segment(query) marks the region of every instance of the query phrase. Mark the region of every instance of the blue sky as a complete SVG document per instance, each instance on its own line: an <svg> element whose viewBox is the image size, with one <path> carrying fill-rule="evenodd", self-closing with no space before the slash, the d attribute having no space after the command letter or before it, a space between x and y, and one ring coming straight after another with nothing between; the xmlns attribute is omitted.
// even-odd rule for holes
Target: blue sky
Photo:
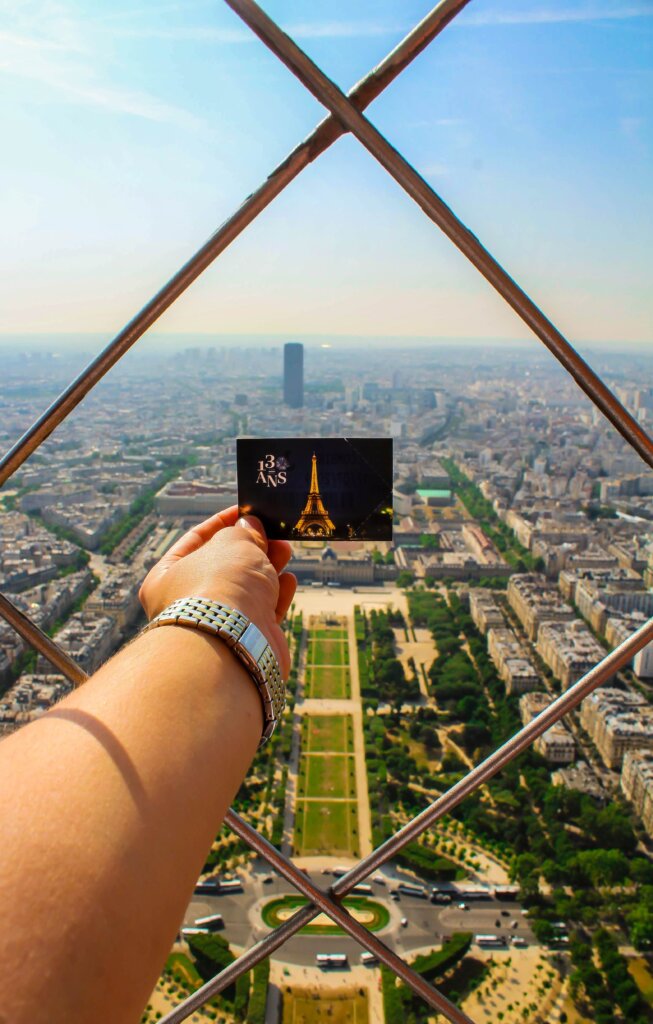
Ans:
<svg viewBox="0 0 653 1024"><path fill-rule="evenodd" d="M220 0L136 0L130 5L102 0L0 0L0 218L0 332L115 332L319 120L324 111ZM653 0L475 0L367 111L371 119L419 170L572 341L650 345L653 319L653 128ZM161 320L160 330L176 332L526 338L528 331L472 268L354 140L344 138L301 175ZM345 90L386 54L430 8L413 0L267 0L266 8Z"/></svg>

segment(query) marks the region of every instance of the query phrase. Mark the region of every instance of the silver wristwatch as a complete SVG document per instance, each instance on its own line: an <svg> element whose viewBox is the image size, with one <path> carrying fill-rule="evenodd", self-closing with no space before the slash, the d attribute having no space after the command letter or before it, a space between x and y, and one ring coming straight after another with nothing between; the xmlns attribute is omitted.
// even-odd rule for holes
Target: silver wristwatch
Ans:
<svg viewBox="0 0 653 1024"><path fill-rule="evenodd" d="M179 599L175 601L159 614L145 627L144 632L159 626L175 624L197 629L224 640L250 673L261 697L263 707L264 727L260 747L270 738L285 707L285 687L278 663L270 645L259 628L241 612L209 599L192 597Z"/></svg>

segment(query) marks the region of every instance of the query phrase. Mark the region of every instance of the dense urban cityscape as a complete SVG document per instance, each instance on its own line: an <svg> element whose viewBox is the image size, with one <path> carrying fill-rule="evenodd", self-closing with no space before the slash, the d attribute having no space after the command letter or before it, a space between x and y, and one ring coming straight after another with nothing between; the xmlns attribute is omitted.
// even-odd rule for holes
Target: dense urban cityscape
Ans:
<svg viewBox="0 0 653 1024"><path fill-rule="evenodd" d="M219 339L156 355L130 353L14 476L0 495L0 589L90 674L146 624L137 593L146 572L187 528L237 501L237 437L392 437L394 441L393 542L295 541L289 567L300 583L286 625L292 659L287 710L274 739L259 752L235 808L322 886L385 840L581 677L653 614L653 475L559 367L533 346L369 348L270 343L255 348L223 347ZM653 1019L653 643L531 748L347 897L346 907L476 1021L644 1024ZM390 1024L442 1020L323 915L266 961L189 1018L193 1021ZM143 1022L155 1021L306 901L226 828L216 838ZM0 444L6 450L79 369L79 355L44 349L8 353L0 403ZM4 735L43 715L71 686L0 619L0 729ZM653 424L650 356L593 354L591 361L624 405L648 428Z"/></svg>

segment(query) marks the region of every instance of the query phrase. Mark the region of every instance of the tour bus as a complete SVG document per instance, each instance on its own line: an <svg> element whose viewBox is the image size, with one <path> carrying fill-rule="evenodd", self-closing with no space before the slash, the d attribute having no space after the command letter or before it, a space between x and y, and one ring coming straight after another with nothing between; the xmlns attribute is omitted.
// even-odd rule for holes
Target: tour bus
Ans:
<svg viewBox="0 0 653 1024"><path fill-rule="evenodd" d="M339 968L343 968L348 966L348 959L346 954L342 953L318 953L316 956L316 965L322 969Z"/></svg>
<svg viewBox="0 0 653 1024"><path fill-rule="evenodd" d="M218 890L219 894L223 894L233 892L243 892L243 885L241 879L230 879L228 880L220 880Z"/></svg>
<svg viewBox="0 0 653 1024"><path fill-rule="evenodd" d="M360 954L360 960L361 964L368 966L373 965L378 963L378 957L371 952L366 950Z"/></svg>
<svg viewBox="0 0 653 1024"><path fill-rule="evenodd" d="M218 930L224 927L223 915L216 913L198 919L193 923L196 928L212 931Z"/></svg>
<svg viewBox="0 0 653 1024"><path fill-rule="evenodd" d="M422 887L404 883L400 883L397 887L397 892L403 895L416 897L423 899L427 899L427 891Z"/></svg>
<svg viewBox="0 0 653 1024"><path fill-rule="evenodd" d="M351 891L355 895L371 895L373 892L372 885L365 883L360 883L355 885Z"/></svg>
<svg viewBox="0 0 653 1024"><path fill-rule="evenodd" d="M195 894L214 895L218 893L220 886L219 878L212 877L197 883L194 890Z"/></svg>
<svg viewBox="0 0 653 1024"><path fill-rule="evenodd" d="M190 926L185 926L181 928L181 934L182 938L186 938L198 935L207 935L209 931L205 928L202 928Z"/></svg>
<svg viewBox="0 0 653 1024"><path fill-rule="evenodd" d="M337 878L342 876L346 874L350 869L347 867L339 866L335 866L332 872L333 876Z"/></svg>
<svg viewBox="0 0 653 1024"><path fill-rule="evenodd" d="M478 887L462 888L458 887L458 897L463 900L469 901L491 899L492 895L490 888L480 886Z"/></svg>
<svg viewBox="0 0 653 1024"><path fill-rule="evenodd" d="M486 948L500 948L505 947L506 941L504 937L493 934L485 934L481 935L477 935L475 941L478 946Z"/></svg>

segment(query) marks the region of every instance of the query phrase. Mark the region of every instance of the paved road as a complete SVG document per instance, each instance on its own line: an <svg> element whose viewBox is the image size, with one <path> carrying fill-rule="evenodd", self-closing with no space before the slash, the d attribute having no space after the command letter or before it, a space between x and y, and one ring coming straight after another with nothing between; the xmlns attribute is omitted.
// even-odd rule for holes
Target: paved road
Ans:
<svg viewBox="0 0 653 1024"><path fill-rule="evenodd" d="M388 946L403 955L412 951L441 944L443 936L459 931L523 936L530 945L536 941L518 904L506 901L486 900L468 903L469 910L461 910L455 905L439 905L414 897L401 895L398 901L390 900L389 892L397 885L397 877L387 879L386 885L371 882L375 898L389 907L391 918L389 925L378 934ZM275 896L295 892L287 882L264 868L244 880L244 892L218 896L194 896L187 910L184 923L191 926L197 918L213 913L222 913L226 928L220 933L235 946L248 947L268 932L260 916L260 906ZM362 948L347 936L331 937L302 935L285 943L277 959L302 966L314 965L316 952L345 952L352 964L358 960ZM315 884L325 889L333 880L332 876L313 871L310 876ZM272 876L272 881L265 885L261 879ZM404 916L409 923L404 927L399 923ZM518 928L510 927L515 920Z"/></svg>

